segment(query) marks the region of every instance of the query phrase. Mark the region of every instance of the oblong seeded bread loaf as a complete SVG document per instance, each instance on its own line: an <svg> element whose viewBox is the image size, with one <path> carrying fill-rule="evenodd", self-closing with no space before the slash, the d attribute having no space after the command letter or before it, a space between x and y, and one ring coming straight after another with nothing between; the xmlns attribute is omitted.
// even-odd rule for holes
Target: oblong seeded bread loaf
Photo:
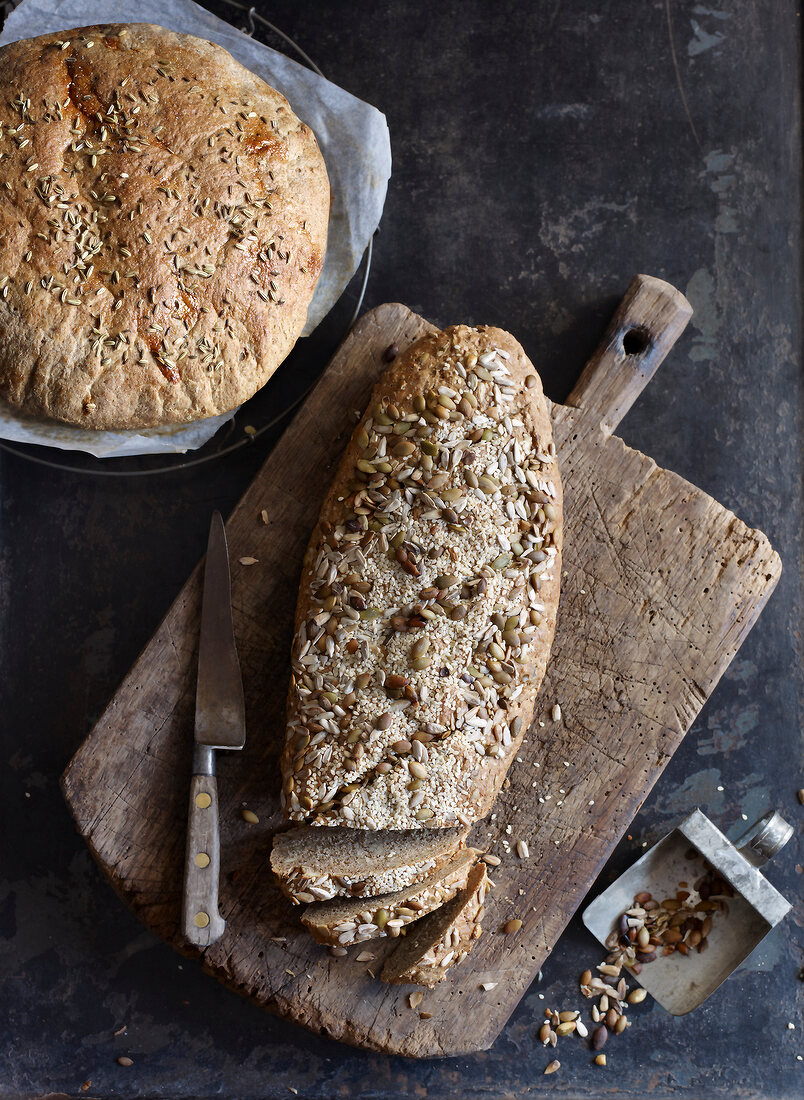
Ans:
<svg viewBox="0 0 804 1100"><path fill-rule="evenodd" d="M368 897L398 890L420 881L451 859L465 844L468 828L459 828L427 833L412 831L384 834L341 828L323 830L299 825L275 836L270 859L271 867L283 892L295 903L309 903L338 896Z"/></svg>
<svg viewBox="0 0 804 1100"><path fill-rule="evenodd" d="M145 427L209 417L239 405L263 385L287 355L301 331L324 258L330 199L327 173L313 133L293 113L285 98L211 42L151 25L134 23L87 27L15 42L0 50L0 396L23 411L94 429Z"/></svg>
<svg viewBox="0 0 804 1100"><path fill-rule="evenodd" d="M313 903L306 908L300 919L318 943L347 946L375 938L399 935L401 929L449 901L466 886L470 871L481 852L471 848L465 848L458 852L453 858L423 879L401 890L368 898L338 899Z"/></svg>
<svg viewBox="0 0 804 1100"><path fill-rule="evenodd" d="M394 984L410 983L433 987L445 977L448 969L462 962L482 932L481 922L484 910L484 900L489 888L485 864L479 863L472 868L465 888L451 900L412 926L407 935L386 961L381 974L381 980Z"/></svg>
<svg viewBox="0 0 804 1100"><path fill-rule="evenodd" d="M516 340L500 329L457 326L419 339L384 372L340 463L306 553L296 614L286 743L282 759L284 811L292 820L369 829L410 829L469 824L487 814L532 717L535 697L545 671L554 632L561 570L562 496L547 405L536 373Z"/></svg>

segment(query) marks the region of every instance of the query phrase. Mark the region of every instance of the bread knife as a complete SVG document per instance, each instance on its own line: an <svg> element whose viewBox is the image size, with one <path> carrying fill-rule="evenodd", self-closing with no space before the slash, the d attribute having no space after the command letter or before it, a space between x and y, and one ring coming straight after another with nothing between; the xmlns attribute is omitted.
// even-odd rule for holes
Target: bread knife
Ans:
<svg viewBox="0 0 804 1100"><path fill-rule="evenodd" d="M194 746L183 885L182 929L185 940L197 947L206 947L217 941L226 928L218 909L220 854L219 815L215 763L215 751L242 749L245 742L245 710L242 680L235 642L232 615L230 570L225 530L221 514L216 510L211 522L204 573L195 711Z"/></svg>

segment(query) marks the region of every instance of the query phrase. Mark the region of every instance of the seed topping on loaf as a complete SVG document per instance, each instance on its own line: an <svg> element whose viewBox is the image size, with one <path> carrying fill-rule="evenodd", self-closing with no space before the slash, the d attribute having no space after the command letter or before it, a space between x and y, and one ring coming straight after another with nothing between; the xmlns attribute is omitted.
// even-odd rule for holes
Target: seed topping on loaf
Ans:
<svg viewBox="0 0 804 1100"><path fill-rule="evenodd" d="M372 829L395 829L468 824L486 813L524 731L546 663L554 625L559 583L561 495L549 420L538 379L515 340L498 330L457 327L421 340L386 372L347 450L306 557L292 658L288 737L283 762L285 811L291 819Z"/></svg>

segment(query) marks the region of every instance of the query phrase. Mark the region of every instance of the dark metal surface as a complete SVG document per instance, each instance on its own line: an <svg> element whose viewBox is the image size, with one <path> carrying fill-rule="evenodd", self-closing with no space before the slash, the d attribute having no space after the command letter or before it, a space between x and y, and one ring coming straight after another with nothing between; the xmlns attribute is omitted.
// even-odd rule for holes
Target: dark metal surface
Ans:
<svg viewBox="0 0 804 1100"><path fill-rule="evenodd" d="M246 728L244 693L234 634L232 617L230 568L225 530L221 514L216 509L211 520L204 571L195 714L195 740L197 744L217 748L240 749L245 744Z"/></svg>
<svg viewBox="0 0 804 1100"><path fill-rule="evenodd" d="M757 626L637 818L598 885L607 883L697 804L732 837L767 809L779 808L797 833L768 870L770 880L791 899L801 895L802 708L799 14L793 1L735 0L712 6L689 0L414 3L413 1L257 5L345 87L384 110L391 128L395 166L365 305L399 299L436 322L487 322L511 329L540 367L550 397L566 396L635 271L666 277L688 295L696 311L690 326L618 433L767 532L786 565L782 580ZM566 1097L799 1097L804 1089L802 1015L803 914L793 914L700 1010L676 1020L649 1002L635 1008L631 1030L607 1044L608 1067L599 1069L579 1039L560 1039L558 1074L541 1076L551 1058L535 1037L545 1005L580 1007L577 974L601 956L577 917L493 1049L474 1057L417 1064L351 1050L258 1012L144 932L102 881L61 800L58 776L203 551L210 510L230 510L272 443L266 437L208 466L150 479L92 479L52 471L0 453L2 484L2 793L3 881L0 887L0 1094L145 1097L308 1097L515 1097L547 1092ZM330 350L319 340L299 370L319 370Z"/></svg>

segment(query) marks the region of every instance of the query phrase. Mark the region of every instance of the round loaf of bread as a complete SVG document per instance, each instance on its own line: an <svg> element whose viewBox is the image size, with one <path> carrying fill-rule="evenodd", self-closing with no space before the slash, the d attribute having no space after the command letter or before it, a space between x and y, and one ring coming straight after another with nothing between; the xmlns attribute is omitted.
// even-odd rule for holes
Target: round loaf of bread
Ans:
<svg viewBox="0 0 804 1100"><path fill-rule="evenodd" d="M284 97L210 42L144 23L89 27L17 42L0 49L0 397L26 412L93 429L121 429L187 422L231 410L262 387L292 348L301 331L324 258L330 198L326 168L313 133L293 113Z"/></svg>

